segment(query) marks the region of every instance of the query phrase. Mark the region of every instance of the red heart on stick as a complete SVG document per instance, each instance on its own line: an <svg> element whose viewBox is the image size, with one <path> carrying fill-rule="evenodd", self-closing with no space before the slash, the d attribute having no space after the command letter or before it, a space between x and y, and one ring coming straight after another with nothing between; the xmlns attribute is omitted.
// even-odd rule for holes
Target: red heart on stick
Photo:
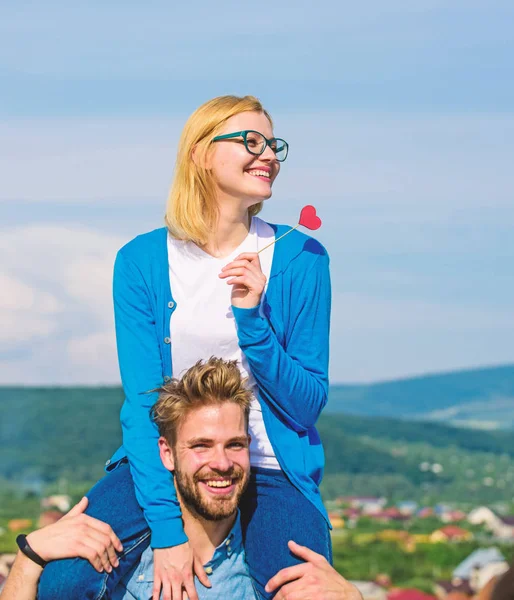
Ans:
<svg viewBox="0 0 514 600"><path fill-rule="evenodd" d="M320 228L322 223L321 219L316 215L316 211L315 207L311 205L307 205L302 208L300 215L299 224L311 230L316 230Z"/></svg>

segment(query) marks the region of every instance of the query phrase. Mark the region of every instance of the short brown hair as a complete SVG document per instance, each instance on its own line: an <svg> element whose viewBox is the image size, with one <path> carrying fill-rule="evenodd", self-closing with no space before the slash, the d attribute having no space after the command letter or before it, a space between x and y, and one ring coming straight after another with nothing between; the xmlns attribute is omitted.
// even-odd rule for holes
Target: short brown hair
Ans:
<svg viewBox="0 0 514 600"><path fill-rule="evenodd" d="M158 389L159 395L158 399L151 411L151 417L156 424L160 435L164 437L170 442L174 443L179 425L190 411L201 406L231 402L240 406L244 412L245 420L248 425L251 397L251 392L246 386L246 379L243 379L235 360L230 361L212 357L206 361L199 360L195 365L188 369L180 379L172 379L170 383L164 385Z"/></svg>

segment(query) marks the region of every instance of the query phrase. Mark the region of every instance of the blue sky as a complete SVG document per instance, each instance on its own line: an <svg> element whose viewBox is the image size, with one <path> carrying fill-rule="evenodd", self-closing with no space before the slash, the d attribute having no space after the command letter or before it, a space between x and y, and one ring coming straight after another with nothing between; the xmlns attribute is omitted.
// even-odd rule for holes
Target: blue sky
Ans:
<svg viewBox="0 0 514 600"><path fill-rule="evenodd" d="M112 264L116 250L135 234L160 226L180 130L187 116L202 102L221 93L251 93L260 97L275 119L275 132L290 141L291 152L262 215L269 220L294 224L303 204L315 204L325 224L317 234L331 254L334 292L331 373L333 382L375 381L423 373L514 361L514 241L514 177L511 164L514 153L514 5L506 0L442 0L343 2L283 2L263 7L229 0L221 3L121 2L17 2L0 6L0 382L33 384L110 383L118 382L110 292Z"/></svg>

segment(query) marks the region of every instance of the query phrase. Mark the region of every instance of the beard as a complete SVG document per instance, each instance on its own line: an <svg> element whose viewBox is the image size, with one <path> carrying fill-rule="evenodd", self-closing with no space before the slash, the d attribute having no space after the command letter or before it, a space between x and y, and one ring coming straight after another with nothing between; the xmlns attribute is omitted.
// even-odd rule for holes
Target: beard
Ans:
<svg viewBox="0 0 514 600"><path fill-rule="evenodd" d="M196 473L192 476L183 472L176 467L174 473L174 483L185 505L201 517L211 521L220 521L232 516L237 509L241 497L248 485L249 476L241 467L234 465L228 472L209 471ZM233 492L226 497L207 496L208 492L202 492L199 482L212 476L217 477L221 476L231 478L235 488Z"/></svg>

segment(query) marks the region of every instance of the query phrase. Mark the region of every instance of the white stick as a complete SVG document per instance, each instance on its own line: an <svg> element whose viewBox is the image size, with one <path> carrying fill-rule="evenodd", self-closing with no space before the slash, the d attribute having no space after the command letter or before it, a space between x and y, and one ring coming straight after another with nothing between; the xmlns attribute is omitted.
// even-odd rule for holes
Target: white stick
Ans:
<svg viewBox="0 0 514 600"><path fill-rule="evenodd" d="M258 251L257 254L259 254L274 244L293 231L298 228L300 224L299 223L294 227L290 229L290 230L283 234L278 238Z"/></svg>

